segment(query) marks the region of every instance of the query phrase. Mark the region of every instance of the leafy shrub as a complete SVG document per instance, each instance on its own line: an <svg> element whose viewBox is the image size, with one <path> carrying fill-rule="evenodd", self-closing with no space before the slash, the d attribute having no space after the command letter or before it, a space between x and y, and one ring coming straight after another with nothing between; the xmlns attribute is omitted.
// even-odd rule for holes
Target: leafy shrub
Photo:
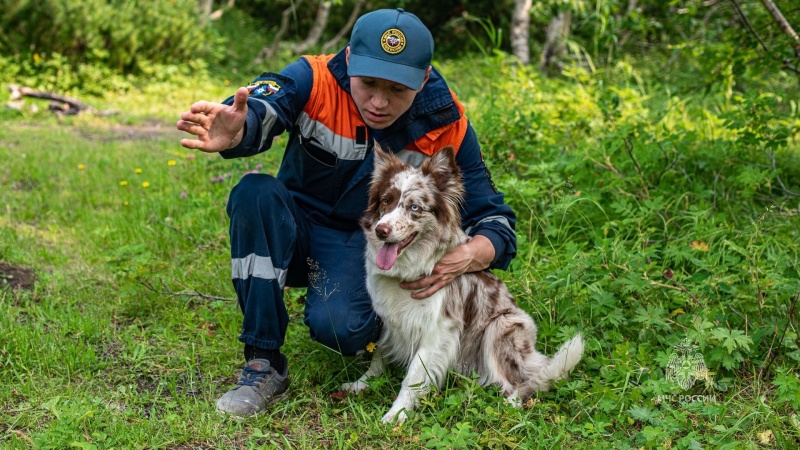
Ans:
<svg viewBox="0 0 800 450"><path fill-rule="evenodd" d="M699 347L720 391L735 374L767 367L776 354L796 363L800 355L791 339L777 339L795 317L790 312L800 290L800 256L793 242L797 237L798 140L796 107L776 93L755 90L743 95L719 93L692 101L658 94L660 86L643 84L641 75L625 63L593 73L569 67L563 79L549 79L498 54L492 59L466 62L473 69L447 68L485 81L466 84L481 87L459 95L473 100L471 114L497 183L518 215L519 253L510 270L511 286L526 307L543 316L542 337L554 332L545 325L556 313L560 342L580 323L601 342L631 342L631 348L620 353L654 371L640 379L642 392L657 395L668 391L662 370L672 348L686 337ZM600 372L608 383L629 383L630 370ZM662 367L651 365L655 354Z"/></svg>
<svg viewBox="0 0 800 450"><path fill-rule="evenodd" d="M0 26L4 31L0 36L0 52L4 68L0 69L0 74L11 72L14 76L33 78L39 81L38 86L64 88L80 87L90 91L94 90L92 85L98 83L105 89L117 87L126 83L124 74L141 74L153 66L171 64L184 64L202 58L214 61L220 40L208 27L201 26L196 2L192 0L153 1L57 0L47 2L0 0L3 13L0 17Z"/></svg>

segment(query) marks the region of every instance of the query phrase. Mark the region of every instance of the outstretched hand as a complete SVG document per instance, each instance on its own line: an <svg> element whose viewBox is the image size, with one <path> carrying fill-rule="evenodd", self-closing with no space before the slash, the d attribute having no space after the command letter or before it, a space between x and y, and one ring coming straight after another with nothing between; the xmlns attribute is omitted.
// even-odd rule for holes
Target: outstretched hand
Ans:
<svg viewBox="0 0 800 450"><path fill-rule="evenodd" d="M181 119L177 123L177 128L197 137L194 139L181 139L181 145L186 148L199 150L210 153L222 151L235 146L241 141L244 126L247 114L247 100L250 89L243 87L237 90L234 96L234 101L232 105L202 101L197 102L191 105L190 110L181 114Z"/></svg>

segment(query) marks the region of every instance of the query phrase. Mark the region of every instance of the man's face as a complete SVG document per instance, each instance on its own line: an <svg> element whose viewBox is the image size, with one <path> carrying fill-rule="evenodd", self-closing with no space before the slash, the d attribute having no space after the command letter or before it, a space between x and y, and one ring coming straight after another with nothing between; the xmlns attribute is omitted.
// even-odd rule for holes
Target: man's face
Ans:
<svg viewBox="0 0 800 450"><path fill-rule="evenodd" d="M385 129L392 124L409 109L416 95L423 87L428 78L430 71L430 67L427 76L419 90L414 90L402 84L380 78L366 77L350 77L351 95L363 119L368 126L374 129ZM346 54L349 63L349 47Z"/></svg>

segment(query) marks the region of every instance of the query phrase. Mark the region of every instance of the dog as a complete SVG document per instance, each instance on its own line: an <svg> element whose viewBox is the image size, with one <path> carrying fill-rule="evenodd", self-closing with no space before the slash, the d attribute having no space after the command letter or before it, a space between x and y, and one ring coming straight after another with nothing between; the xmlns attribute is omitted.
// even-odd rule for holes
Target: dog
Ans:
<svg viewBox="0 0 800 450"><path fill-rule="evenodd" d="M368 387L368 378L382 375L387 361L407 366L407 373L394 403L381 420L385 423L402 422L432 386L441 387L449 370L468 376L476 373L481 386L498 385L502 393L513 405L518 406L536 391L548 389L551 382L565 377L581 359L584 346L580 333L564 344L551 359L535 349L537 329L533 319L519 307L503 282L488 271L463 274L427 299L413 299L410 291L399 287L400 281L412 281L431 273L435 264L451 249L470 240L461 227L459 208L465 193L452 147L442 148L416 170L376 144L375 161L369 192L368 206L360 222L366 236L366 284L376 312L383 322L383 328L368 371L356 381L342 385L343 392L357 393Z"/></svg>

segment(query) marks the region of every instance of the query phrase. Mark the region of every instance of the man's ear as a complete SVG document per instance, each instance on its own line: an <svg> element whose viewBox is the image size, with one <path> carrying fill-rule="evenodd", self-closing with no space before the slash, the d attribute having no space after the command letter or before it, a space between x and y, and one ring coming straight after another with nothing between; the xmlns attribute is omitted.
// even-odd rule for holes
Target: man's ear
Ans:
<svg viewBox="0 0 800 450"><path fill-rule="evenodd" d="M349 63L350 49L349 45L348 45L345 50L346 56L346 63L349 67ZM429 71L430 73L430 68ZM427 77L426 78L427 80Z"/></svg>
<svg viewBox="0 0 800 450"><path fill-rule="evenodd" d="M427 82L429 80L432 69L432 66L429 65L427 69L425 77L422 84L418 90L418 92L422 90Z"/></svg>

